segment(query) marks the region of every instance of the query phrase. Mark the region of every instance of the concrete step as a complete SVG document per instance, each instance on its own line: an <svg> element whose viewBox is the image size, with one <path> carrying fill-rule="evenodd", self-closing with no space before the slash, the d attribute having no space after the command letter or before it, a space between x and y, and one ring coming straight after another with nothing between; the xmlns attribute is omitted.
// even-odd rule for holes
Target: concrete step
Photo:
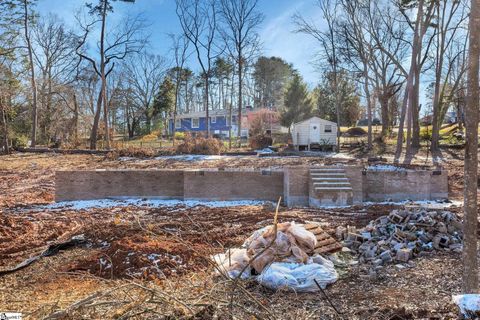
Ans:
<svg viewBox="0 0 480 320"><path fill-rule="evenodd" d="M351 187L352 185L347 181L324 181L322 182L314 182L313 185L315 187L319 186L320 187L338 187L347 186Z"/></svg>
<svg viewBox="0 0 480 320"><path fill-rule="evenodd" d="M335 192L342 191L352 191L354 190L350 187L314 187L315 191L320 191L324 192L329 191Z"/></svg>
<svg viewBox="0 0 480 320"><path fill-rule="evenodd" d="M311 180L315 182L316 181L327 181L325 182L332 181L340 181L338 182L348 181L348 178L344 177L326 177L328 178L322 177L312 177Z"/></svg>
<svg viewBox="0 0 480 320"><path fill-rule="evenodd" d="M345 173L310 173L311 178L341 178L346 177Z"/></svg>
<svg viewBox="0 0 480 320"><path fill-rule="evenodd" d="M310 172L345 172L345 169L339 168L314 168L310 169Z"/></svg>

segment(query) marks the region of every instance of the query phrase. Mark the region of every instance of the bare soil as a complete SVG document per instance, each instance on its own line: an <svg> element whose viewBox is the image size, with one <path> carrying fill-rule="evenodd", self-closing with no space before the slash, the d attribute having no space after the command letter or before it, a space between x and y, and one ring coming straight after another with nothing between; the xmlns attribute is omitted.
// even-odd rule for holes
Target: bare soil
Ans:
<svg viewBox="0 0 480 320"><path fill-rule="evenodd" d="M38 319L50 316L60 319L195 319L228 318L233 314L235 318L288 319L455 319L458 312L450 302L451 295L461 290L461 255L453 252L432 253L413 260L409 266L401 269L393 264L382 268L376 276L371 276L368 267L361 265L348 268L340 280L325 290L332 304L321 294L297 294L285 291L272 292L251 281L234 283L215 274L209 256L239 246L255 230L272 223L273 209L270 205L221 208L195 207L156 208L146 205L75 210L69 207L52 209L44 206L54 201L54 171L64 169L126 168L280 167L287 165L317 164L329 161L357 162L362 160L335 160L316 157L234 157L192 162L166 158L152 159L109 159L103 156L91 155L16 154L0 157L0 270L11 268L26 259L40 253L51 244L65 241L74 236L84 234L87 244L43 258L24 269L0 277L0 311L21 311L27 319ZM337 226L364 226L371 220L390 212L395 205L373 205L334 209L280 209L279 221L318 221L332 236ZM462 196L463 166L461 155L453 154L441 164L449 170L451 196L457 200ZM416 163L423 164L421 156Z"/></svg>

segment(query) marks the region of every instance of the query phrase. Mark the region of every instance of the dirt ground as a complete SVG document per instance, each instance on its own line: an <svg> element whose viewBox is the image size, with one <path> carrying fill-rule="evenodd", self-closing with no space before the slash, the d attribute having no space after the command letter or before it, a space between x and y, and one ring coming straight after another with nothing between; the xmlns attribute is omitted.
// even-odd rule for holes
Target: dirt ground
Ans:
<svg viewBox="0 0 480 320"><path fill-rule="evenodd" d="M373 277L365 265L353 266L344 271L340 280L326 289L327 298L322 294L298 294L286 291L272 292L251 281L233 282L215 274L209 256L240 245L253 231L272 223L274 209L269 205L226 207L152 207L148 203L108 208L77 209L47 206L53 202L55 171L63 169L134 168L279 167L286 165L317 164L328 162L356 163L354 155L337 157L216 157L188 160L181 158L134 159L130 158L112 159L95 155L16 154L0 157L0 270L9 269L28 258L39 254L51 244L67 241L74 236L83 235L87 243L40 259L24 269L0 276L0 311L21 311L27 319L194 319L229 318L232 314L238 319L455 319L457 312L451 301L451 295L461 290L461 255L453 252L432 253L413 260L407 267L401 269L393 264L383 268ZM371 220L390 212L395 205L373 205L334 209L280 209L279 221L317 221L333 235L337 226L364 226ZM442 165L449 170L449 188L452 199L461 199L463 178L463 159L457 151L445 155ZM425 165L425 155L420 155L411 163ZM451 211L461 212L460 207Z"/></svg>

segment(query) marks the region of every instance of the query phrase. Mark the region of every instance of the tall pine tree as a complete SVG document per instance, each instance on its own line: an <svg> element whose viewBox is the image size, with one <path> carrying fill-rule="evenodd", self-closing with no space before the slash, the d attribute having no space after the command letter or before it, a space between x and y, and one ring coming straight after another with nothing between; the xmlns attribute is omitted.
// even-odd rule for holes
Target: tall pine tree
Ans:
<svg viewBox="0 0 480 320"><path fill-rule="evenodd" d="M285 93L284 102L284 106L280 112L281 118L280 118L282 126L288 127L289 131L292 124L303 120L311 116L313 109L312 101L309 95L308 89L301 76L296 72L294 72L292 79L288 85Z"/></svg>

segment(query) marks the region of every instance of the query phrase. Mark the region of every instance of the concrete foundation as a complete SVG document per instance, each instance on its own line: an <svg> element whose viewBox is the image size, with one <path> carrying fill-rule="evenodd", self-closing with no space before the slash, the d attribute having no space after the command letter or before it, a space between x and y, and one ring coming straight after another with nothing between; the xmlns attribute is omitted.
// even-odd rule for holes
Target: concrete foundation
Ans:
<svg viewBox="0 0 480 320"><path fill-rule="evenodd" d="M57 171L55 179L56 186L55 197L56 201L101 199L106 198L146 198L192 200L256 200L277 201L281 195L287 207L306 206L327 206L343 204L359 204L365 201L379 202L383 201L422 200L431 200L448 198L448 175L446 171L415 170L387 171L370 171L358 166L332 166L328 168L342 168L331 172L341 172L342 176L337 185L326 182L316 183L322 185L315 191L311 172L329 170L322 166L294 166L273 170L234 169L226 170L207 169L203 170L105 170L83 171ZM330 190L322 186L333 186ZM349 186L344 188L338 186Z"/></svg>

